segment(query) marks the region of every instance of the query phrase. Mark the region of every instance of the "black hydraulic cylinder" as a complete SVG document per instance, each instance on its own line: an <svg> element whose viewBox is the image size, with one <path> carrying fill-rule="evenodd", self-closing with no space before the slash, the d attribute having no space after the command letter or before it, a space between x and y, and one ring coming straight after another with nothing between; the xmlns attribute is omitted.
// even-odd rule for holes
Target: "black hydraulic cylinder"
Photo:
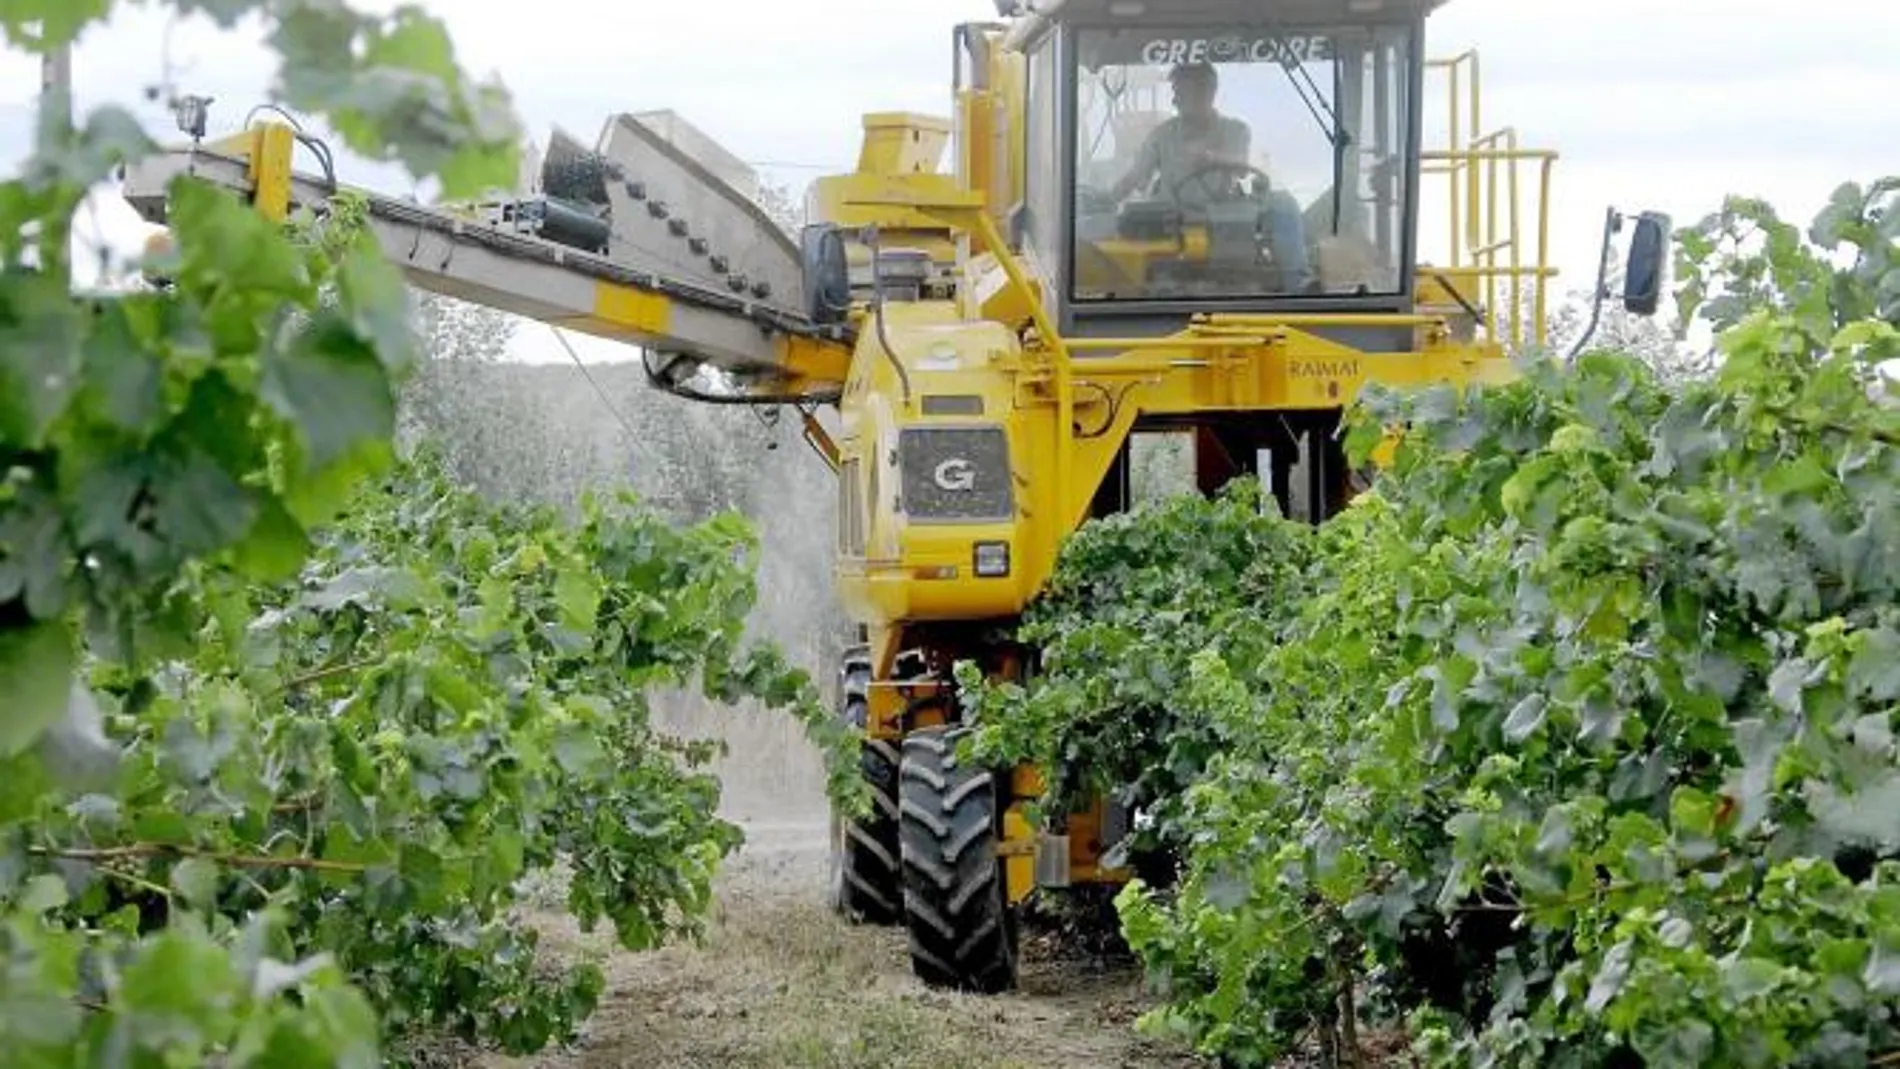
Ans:
<svg viewBox="0 0 1900 1069"><path fill-rule="evenodd" d="M576 204L549 197L539 202L536 232L543 238L561 244L593 252L603 252L607 249L611 226L610 221Z"/></svg>

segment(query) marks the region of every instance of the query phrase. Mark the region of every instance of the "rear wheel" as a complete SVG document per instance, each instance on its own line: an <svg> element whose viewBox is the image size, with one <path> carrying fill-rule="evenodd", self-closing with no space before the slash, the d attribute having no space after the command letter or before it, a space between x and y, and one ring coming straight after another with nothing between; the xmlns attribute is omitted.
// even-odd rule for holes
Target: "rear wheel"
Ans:
<svg viewBox="0 0 1900 1069"><path fill-rule="evenodd" d="M983 993L997 993L1014 987L1017 981L1018 929L1014 910L1008 904L1001 860L998 856L1000 793L990 770L961 765L954 749L967 729L934 727L917 730L904 739L900 779L900 829L905 913L914 972L929 985Z"/></svg>
<svg viewBox="0 0 1900 1069"><path fill-rule="evenodd" d="M871 790L872 808L863 818L849 818L834 812L832 820L832 908L851 920L872 924L896 924L902 917L899 865L898 803L897 796L899 752L890 740L866 739L860 749L860 773ZM850 659L845 665L845 719L860 730L865 726L868 710L869 662Z"/></svg>

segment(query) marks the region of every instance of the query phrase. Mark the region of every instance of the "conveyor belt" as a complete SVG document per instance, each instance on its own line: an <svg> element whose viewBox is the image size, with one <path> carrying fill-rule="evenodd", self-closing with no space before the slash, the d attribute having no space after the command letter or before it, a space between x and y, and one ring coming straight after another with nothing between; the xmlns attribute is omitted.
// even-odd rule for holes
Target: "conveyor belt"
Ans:
<svg viewBox="0 0 1900 1069"><path fill-rule="evenodd" d="M370 225L388 257L419 288L463 299L541 321L660 352L685 355L744 376L784 371L809 377L810 369L789 367L787 352L849 347L847 328L816 324L782 306L676 278L511 229L510 224L477 219L297 173L291 179L290 205L321 210L334 196L347 191L367 203ZM127 168L123 196L149 222L164 223L169 185L181 175L248 194L252 187L247 160L200 146L159 152Z"/></svg>

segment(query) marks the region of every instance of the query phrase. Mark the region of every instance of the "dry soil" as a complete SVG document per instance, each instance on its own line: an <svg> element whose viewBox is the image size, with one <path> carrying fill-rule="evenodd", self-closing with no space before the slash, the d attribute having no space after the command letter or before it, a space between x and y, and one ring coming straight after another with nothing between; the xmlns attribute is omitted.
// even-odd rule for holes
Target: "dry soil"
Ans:
<svg viewBox="0 0 1900 1069"><path fill-rule="evenodd" d="M901 929L853 925L832 914L824 901L827 831L821 822L747 824L748 844L725 869L711 930L703 947L679 946L643 953L616 952L603 937L584 935L557 912L532 918L556 955L599 955L609 981L601 1005L575 1046L528 1059L490 1058L485 1069L1029 1069L1185 1069L1209 1064L1138 1036L1132 1022L1149 1003L1136 965L1092 953L1078 944L1028 933L1020 991L995 998L929 990L911 976Z"/></svg>

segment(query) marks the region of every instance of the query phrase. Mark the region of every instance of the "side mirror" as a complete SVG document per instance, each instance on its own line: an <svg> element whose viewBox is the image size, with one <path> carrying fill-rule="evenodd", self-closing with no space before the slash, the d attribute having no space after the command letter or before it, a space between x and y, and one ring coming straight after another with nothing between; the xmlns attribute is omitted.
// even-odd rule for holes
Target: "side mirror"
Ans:
<svg viewBox="0 0 1900 1069"><path fill-rule="evenodd" d="M815 323L830 324L842 322L851 305L848 262L841 230L835 223L814 223L802 228L800 237L804 311Z"/></svg>
<svg viewBox="0 0 1900 1069"><path fill-rule="evenodd" d="M1626 263L1623 304L1628 312L1643 316L1651 316L1657 313L1668 268L1671 233L1671 221L1666 214L1651 211L1643 213L1636 218Z"/></svg>
<svg viewBox="0 0 1900 1069"><path fill-rule="evenodd" d="M1658 311L1668 267L1672 230L1670 217L1662 212L1646 211L1637 216L1625 265L1622 304L1626 312L1645 317L1652 316ZM1589 322L1566 358L1573 361L1594 336L1600 321L1604 302L1613 296L1608 281L1611 263L1610 251L1612 242L1628 220L1613 205L1606 212L1596 283Z"/></svg>

